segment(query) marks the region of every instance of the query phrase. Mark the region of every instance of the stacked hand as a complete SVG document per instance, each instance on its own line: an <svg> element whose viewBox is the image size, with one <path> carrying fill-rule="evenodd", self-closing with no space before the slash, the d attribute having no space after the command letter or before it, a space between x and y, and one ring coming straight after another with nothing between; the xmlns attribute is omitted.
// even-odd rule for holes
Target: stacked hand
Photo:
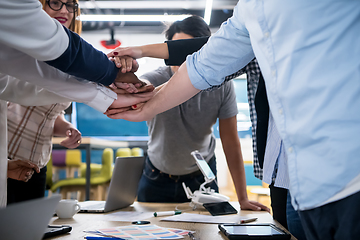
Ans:
<svg viewBox="0 0 360 240"><path fill-rule="evenodd" d="M113 112L119 113L133 109L140 106L146 102L154 96L153 90L155 89L153 85L146 81L142 81L133 73L137 70L139 66L136 60L128 56L116 57L112 54L107 54L116 64L116 66L120 68L116 80L109 87L117 94L117 98L109 108L107 112L111 110Z"/></svg>
<svg viewBox="0 0 360 240"><path fill-rule="evenodd" d="M133 59L138 59L144 57L142 47L128 47L122 48L124 47L120 47L107 54L108 57L117 57L128 56L132 58ZM123 65L121 64L125 62L128 63L131 61L127 60L123 61L119 61L119 59L115 59L115 63L118 64ZM128 69L130 68L131 70L131 66L129 65L128 65ZM135 65L132 67L136 67L136 63ZM138 68L138 65L137 66Z"/></svg>
<svg viewBox="0 0 360 240"><path fill-rule="evenodd" d="M33 163L27 160L8 160L8 178L26 182L31 178L34 172L34 170L38 173L40 172L39 167Z"/></svg>

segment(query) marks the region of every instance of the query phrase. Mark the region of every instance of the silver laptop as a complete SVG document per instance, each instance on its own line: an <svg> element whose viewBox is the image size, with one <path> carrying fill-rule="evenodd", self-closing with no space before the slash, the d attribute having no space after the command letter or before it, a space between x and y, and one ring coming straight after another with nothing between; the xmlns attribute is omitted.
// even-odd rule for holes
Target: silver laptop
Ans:
<svg viewBox="0 0 360 240"><path fill-rule="evenodd" d="M79 202L81 208L80 212L107 212L119 209L124 208L130 205L135 201L137 194L138 185L143 171L145 157L141 156L142 157L120 157L116 158L111 181L109 187L107 196L106 201L89 201Z"/></svg>
<svg viewBox="0 0 360 240"><path fill-rule="evenodd" d="M26 239L37 240L41 240L49 223L55 212L56 207L61 198L61 195L54 195L49 198L43 198L17 203L12 204L5 208L0 209L0 229L1 239L12 240L21 240Z"/></svg>

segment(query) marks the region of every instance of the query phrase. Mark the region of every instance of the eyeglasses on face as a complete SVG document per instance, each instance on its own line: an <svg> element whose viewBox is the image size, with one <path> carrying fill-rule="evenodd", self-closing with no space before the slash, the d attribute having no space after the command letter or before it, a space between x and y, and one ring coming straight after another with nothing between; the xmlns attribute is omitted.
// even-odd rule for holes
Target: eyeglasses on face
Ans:
<svg viewBox="0 0 360 240"><path fill-rule="evenodd" d="M46 2L52 10L56 11L60 11L65 4L65 6L69 13L73 13L77 11L78 9L78 4L74 2L67 2L65 3L59 0L47 0Z"/></svg>

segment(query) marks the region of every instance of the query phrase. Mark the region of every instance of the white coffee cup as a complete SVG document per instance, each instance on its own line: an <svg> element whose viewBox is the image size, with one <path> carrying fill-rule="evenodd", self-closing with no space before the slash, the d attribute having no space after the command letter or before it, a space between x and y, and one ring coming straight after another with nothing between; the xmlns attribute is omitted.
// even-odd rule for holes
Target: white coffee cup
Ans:
<svg viewBox="0 0 360 240"><path fill-rule="evenodd" d="M62 199L64 200L60 200L60 201L56 208L56 213L59 218L72 218L76 213L80 211L80 205L79 205L77 200L69 199Z"/></svg>

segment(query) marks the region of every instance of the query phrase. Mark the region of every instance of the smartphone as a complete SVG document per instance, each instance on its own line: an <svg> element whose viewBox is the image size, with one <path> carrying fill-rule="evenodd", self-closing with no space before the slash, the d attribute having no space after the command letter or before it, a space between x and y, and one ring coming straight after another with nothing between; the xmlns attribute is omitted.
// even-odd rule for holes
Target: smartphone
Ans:
<svg viewBox="0 0 360 240"><path fill-rule="evenodd" d="M237 210L228 202L216 202L214 203L204 203L203 206L209 211L212 216L225 215L232 214L236 214L237 212Z"/></svg>
<svg viewBox="0 0 360 240"><path fill-rule="evenodd" d="M216 179L215 175L212 171L208 164L201 154L196 150L192 152L191 153L191 154L194 158L196 161L196 163L202 173L207 181L210 182Z"/></svg>
<svg viewBox="0 0 360 240"><path fill-rule="evenodd" d="M42 239L44 239L60 235L68 233L72 230L72 227L68 225L48 225L47 229L46 229Z"/></svg>
<svg viewBox="0 0 360 240"><path fill-rule="evenodd" d="M287 240L291 238L291 235L276 226L272 224L219 224L218 227L223 234L230 240L235 240L250 239L259 240L264 239L268 240L273 239L282 240Z"/></svg>

